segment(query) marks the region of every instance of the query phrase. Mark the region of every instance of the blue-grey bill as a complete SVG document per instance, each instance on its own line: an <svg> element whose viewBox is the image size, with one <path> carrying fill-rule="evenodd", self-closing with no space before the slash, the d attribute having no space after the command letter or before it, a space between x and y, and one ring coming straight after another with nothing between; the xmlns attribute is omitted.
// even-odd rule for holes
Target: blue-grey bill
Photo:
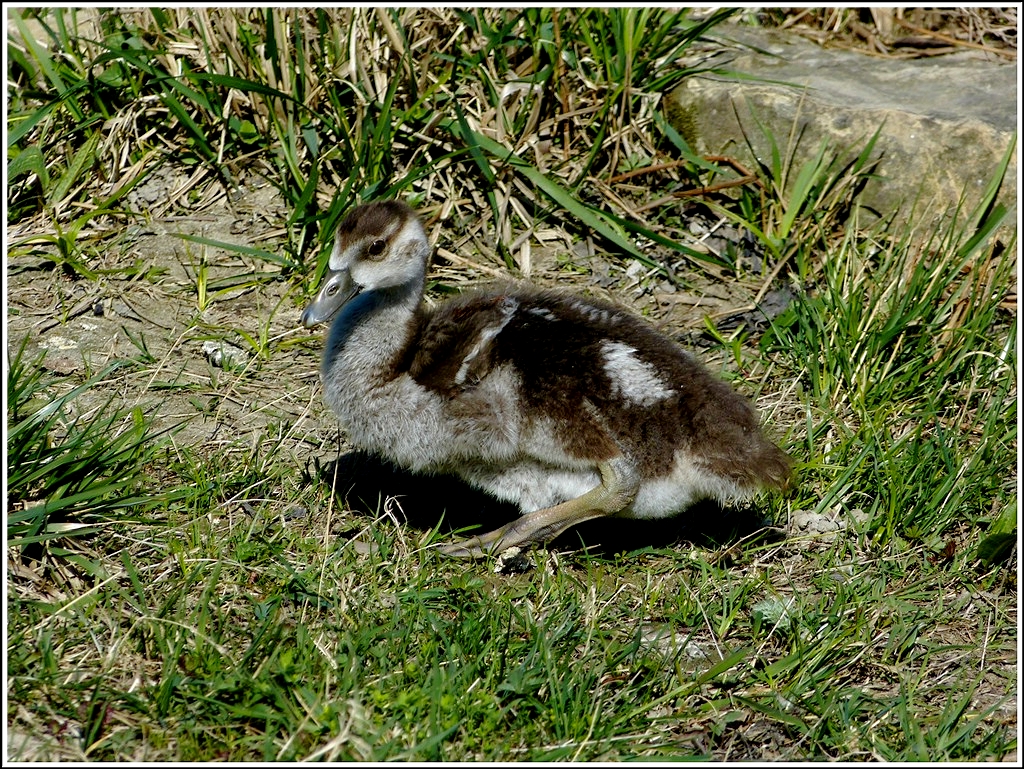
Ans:
<svg viewBox="0 0 1024 769"><path fill-rule="evenodd" d="M304 310L301 316L301 323L306 328L330 321L338 312L358 291L358 286L353 283L347 270L329 270L316 296Z"/></svg>

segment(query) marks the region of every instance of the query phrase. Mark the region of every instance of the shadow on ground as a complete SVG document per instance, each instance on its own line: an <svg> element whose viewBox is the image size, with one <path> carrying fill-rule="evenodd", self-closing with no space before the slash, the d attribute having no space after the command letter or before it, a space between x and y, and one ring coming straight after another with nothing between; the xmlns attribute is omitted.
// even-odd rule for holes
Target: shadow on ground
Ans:
<svg viewBox="0 0 1024 769"><path fill-rule="evenodd" d="M430 530L440 525L440 531L445 534L475 527L473 533L482 533L499 527L520 516L516 506L496 499L453 476L427 476L410 473L365 452L351 452L319 467L319 481L334 487L339 498L354 512L374 515L380 512L384 498L395 497L408 525L421 530ZM655 520L599 519L582 523L564 533L550 544L556 549L569 550L589 548L592 555L612 555L649 547L662 548L685 543L705 548L714 548L729 545L771 525L760 511L750 508L725 508L713 502L701 502L673 519Z"/></svg>

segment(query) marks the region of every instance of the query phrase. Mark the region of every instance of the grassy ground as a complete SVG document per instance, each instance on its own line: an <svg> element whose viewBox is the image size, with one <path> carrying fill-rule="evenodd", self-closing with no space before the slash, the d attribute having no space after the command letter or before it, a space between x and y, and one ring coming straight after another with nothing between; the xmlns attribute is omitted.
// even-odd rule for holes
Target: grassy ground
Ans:
<svg viewBox="0 0 1024 769"><path fill-rule="evenodd" d="M987 199L940 232L897 232L859 219L855 193L871 166L861 148L824 152L815 165L753 168L755 180L694 155L660 116L658 96L699 65L700 35L724 19L654 11L207 10L81 11L50 9L9 16L7 411L7 757L79 760L508 759L1000 759L1017 755L1016 351L1015 234L992 199L1005 168L993 168ZM507 273L618 299L697 351L759 405L770 430L798 462L796 487L735 512L701 507L671 524L587 524L500 574L493 563L446 560L430 547L459 528L509 512L461 487L397 476L347 451L318 394L319 337L296 328L340 215L358 201L399 194L420 207L437 246L430 300ZM720 192L648 205L670 192L720 185Z"/></svg>

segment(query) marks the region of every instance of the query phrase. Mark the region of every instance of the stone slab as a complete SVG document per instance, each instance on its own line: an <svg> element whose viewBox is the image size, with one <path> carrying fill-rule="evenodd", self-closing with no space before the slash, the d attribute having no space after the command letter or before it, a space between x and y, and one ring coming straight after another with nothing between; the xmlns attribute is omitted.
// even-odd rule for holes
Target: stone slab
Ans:
<svg viewBox="0 0 1024 769"><path fill-rule="evenodd" d="M669 97L666 111L670 120L695 150L707 154L726 154L751 164L755 155L770 165L770 143L758 126L759 122L772 133L782 153L793 135L801 137L794 156L799 165L810 160L826 137L838 148L857 153L880 127L875 156L881 156L877 179L868 183L860 201L883 216L898 210L903 221L914 208L914 222L930 223L949 215L963 194L967 211L974 207L1014 138L1018 123L1019 64L991 59L980 53L962 53L922 59L895 59L821 47L794 34L728 25L712 32L720 48L704 66L741 73L741 77L709 72L689 77ZM1015 150L999 197L1016 218L1017 154Z"/></svg>

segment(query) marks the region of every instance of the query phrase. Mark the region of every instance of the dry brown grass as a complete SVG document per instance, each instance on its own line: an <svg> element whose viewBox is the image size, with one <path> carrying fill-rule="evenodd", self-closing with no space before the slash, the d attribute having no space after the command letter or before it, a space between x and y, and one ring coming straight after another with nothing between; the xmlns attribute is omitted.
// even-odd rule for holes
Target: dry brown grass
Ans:
<svg viewBox="0 0 1024 769"><path fill-rule="evenodd" d="M849 9L845 8L784 10L762 12L758 17L767 25L792 30L824 45L848 48L874 54L906 58L941 55L964 49L978 50L1000 58L1016 59L1017 46L1018 11L1016 7L985 7L936 9L892 7Z"/></svg>

